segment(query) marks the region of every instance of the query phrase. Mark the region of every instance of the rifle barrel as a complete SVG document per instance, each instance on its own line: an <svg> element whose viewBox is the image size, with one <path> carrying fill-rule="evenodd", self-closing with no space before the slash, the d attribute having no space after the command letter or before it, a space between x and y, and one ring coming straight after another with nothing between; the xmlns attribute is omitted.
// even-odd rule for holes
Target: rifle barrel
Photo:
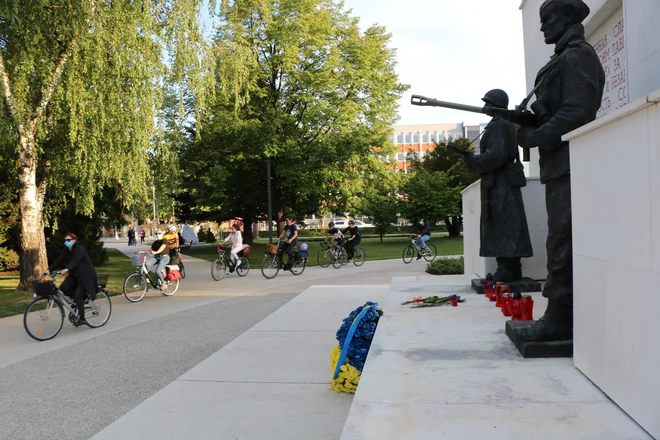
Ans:
<svg viewBox="0 0 660 440"><path fill-rule="evenodd" d="M455 103L436 100L436 99L429 98L419 95L412 95L411 100L411 105L426 106L433 106L446 108L475 113L485 114L483 107L479 107Z"/></svg>

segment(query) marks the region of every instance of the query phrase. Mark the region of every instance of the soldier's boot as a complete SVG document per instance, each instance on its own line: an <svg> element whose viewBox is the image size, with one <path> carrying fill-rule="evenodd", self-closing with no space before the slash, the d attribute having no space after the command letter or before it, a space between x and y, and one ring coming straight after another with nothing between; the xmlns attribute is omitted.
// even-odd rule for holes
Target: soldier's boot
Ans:
<svg viewBox="0 0 660 440"><path fill-rule="evenodd" d="M573 310L572 295L567 294L557 298L549 298L547 307L543 316L538 320L530 323L529 325L516 327L514 331L518 339L530 341L559 341L572 340L573 336Z"/></svg>

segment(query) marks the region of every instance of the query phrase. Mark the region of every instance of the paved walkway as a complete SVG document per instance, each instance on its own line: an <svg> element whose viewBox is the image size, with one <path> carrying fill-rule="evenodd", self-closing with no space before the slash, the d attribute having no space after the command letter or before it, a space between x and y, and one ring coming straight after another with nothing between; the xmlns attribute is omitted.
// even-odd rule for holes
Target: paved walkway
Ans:
<svg viewBox="0 0 660 440"><path fill-rule="evenodd" d="M475 295L469 287L469 277L456 276L442 277L421 276L395 278L387 298L382 305L385 312L379 324L341 440L423 440L438 439L465 440L478 439L501 440L653 440L646 432L573 366L572 359L523 359L504 333L505 318L496 306L482 295ZM468 299L458 306L423 309L412 309L400 303L416 296L445 295L456 293ZM534 294L536 317L545 310L546 300L539 294Z"/></svg>
<svg viewBox="0 0 660 440"><path fill-rule="evenodd" d="M152 291L141 303L130 303L121 296L113 297L113 313L107 325L101 329L75 328L67 323L55 339L45 342L34 341L24 332L21 315L0 320L0 438L23 439L61 439L64 431L70 439L88 439L133 409L204 360L221 349L312 285L358 286L388 283L392 276L423 272L425 263L405 265L399 260L368 262L360 268L352 266L339 269L312 267L296 278L288 272L281 273L273 280L265 280L259 271L251 271L247 277L240 278L233 274L217 283L210 278L210 262L186 257L187 276L174 296L168 298ZM361 302L357 288L334 288L350 297L354 291L356 301L341 307L342 317L331 326L335 332L343 317ZM329 379L329 347L320 339L318 346L325 354L324 370L320 374ZM268 364L271 353L255 353L255 359L264 364ZM136 247L107 243L129 254L135 251ZM336 414L349 410L344 406Z"/></svg>

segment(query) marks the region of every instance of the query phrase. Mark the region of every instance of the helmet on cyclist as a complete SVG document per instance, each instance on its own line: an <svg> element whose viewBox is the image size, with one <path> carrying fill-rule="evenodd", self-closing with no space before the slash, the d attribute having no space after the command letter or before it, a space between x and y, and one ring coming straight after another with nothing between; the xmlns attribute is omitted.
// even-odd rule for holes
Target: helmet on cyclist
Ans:
<svg viewBox="0 0 660 440"><path fill-rule="evenodd" d="M333 223L335 222L331 222L327 225L331 228L333 228L335 224Z"/></svg>
<svg viewBox="0 0 660 440"><path fill-rule="evenodd" d="M308 248L308 247L307 243L302 243L300 246L300 250L302 251L306 251Z"/></svg>
<svg viewBox="0 0 660 440"><path fill-rule="evenodd" d="M175 226L171 225L170 224L167 228L167 231L175 232L176 230Z"/></svg>

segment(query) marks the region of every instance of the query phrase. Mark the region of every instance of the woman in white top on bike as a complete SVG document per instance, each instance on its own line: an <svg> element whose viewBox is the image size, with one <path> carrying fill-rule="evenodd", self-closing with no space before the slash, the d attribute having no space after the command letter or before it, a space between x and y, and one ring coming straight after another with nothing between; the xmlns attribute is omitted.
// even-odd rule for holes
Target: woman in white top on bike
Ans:
<svg viewBox="0 0 660 440"><path fill-rule="evenodd" d="M233 267L235 268L241 265L241 261L238 256L238 254L244 247L242 239L242 235L240 229L241 225L240 222L235 222L232 226L232 231L228 237L224 240L225 242L230 241L232 242L232 246L230 258L232 263L236 266Z"/></svg>

